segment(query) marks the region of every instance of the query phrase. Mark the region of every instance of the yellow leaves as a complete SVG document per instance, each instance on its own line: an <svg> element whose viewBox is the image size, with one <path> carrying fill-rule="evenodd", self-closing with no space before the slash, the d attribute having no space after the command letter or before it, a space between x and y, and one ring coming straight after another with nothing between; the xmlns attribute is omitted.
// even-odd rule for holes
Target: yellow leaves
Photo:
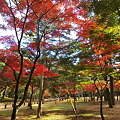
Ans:
<svg viewBox="0 0 120 120"><path fill-rule="evenodd" d="M102 90L106 88L107 87L109 87L106 81L100 81L96 83L97 88L100 90Z"/></svg>
<svg viewBox="0 0 120 120"><path fill-rule="evenodd" d="M119 89L120 87L120 80L114 80L114 87L115 89Z"/></svg>
<svg viewBox="0 0 120 120"><path fill-rule="evenodd" d="M112 27L108 27L105 31L108 33L114 32L112 33L117 34L120 36L120 26L116 26Z"/></svg>
<svg viewBox="0 0 120 120"><path fill-rule="evenodd" d="M21 0L15 0L18 2L23 1Z"/></svg>
<svg viewBox="0 0 120 120"><path fill-rule="evenodd" d="M99 30L100 31L104 29L102 26L94 23L94 30Z"/></svg>
<svg viewBox="0 0 120 120"><path fill-rule="evenodd" d="M78 73L78 74L82 74L86 76L88 76L89 70L84 70L79 72Z"/></svg>

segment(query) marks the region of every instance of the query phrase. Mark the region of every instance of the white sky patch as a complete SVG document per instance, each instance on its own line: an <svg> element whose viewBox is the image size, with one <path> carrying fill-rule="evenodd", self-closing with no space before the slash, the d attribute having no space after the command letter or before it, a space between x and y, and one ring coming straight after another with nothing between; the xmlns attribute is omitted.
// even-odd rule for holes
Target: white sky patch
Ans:
<svg viewBox="0 0 120 120"><path fill-rule="evenodd" d="M5 29L0 29L0 36L11 35L15 35L14 30L12 31L8 29L4 30ZM7 24L4 20L2 16L0 14L0 27L5 26L7 26Z"/></svg>
<svg viewBox="0 0 120 120"><path fill-rule="evenodd" d="M0 14L0 37L3 36L8 36L12 35L15 36L15 33L13 29L12 31L8 29L5 30L1 28L4 26L5 26L6 28L7 24L4 20L2 16ZM6 47L6 45L5 44L1 44L0 42L0 49L2 49Z"/></svg>

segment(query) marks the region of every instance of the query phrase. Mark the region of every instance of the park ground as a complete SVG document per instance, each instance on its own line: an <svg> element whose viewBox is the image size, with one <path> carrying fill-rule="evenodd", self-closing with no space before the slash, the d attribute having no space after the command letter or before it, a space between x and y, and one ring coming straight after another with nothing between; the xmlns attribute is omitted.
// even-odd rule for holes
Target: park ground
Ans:
<svg viewBox="0 0 120 120"><path fill-rule="evenodd" d="M43 114L40 119L36 119L36 114L37 104L35 104L33 105L33 109L29 109L27 106L23 106L19 111L17 116L17 120L50 120L101 120L99 113L99 102L81 102L79 99L76 103L77 109L77 114L78 118L76 118L72 109L72 107L69 101L65 100L63 101L51 102L47 102L44 104L43 105ZM113 108L109 108L107 103L103 102L103 113L105 117L105 120L120 120L120 103L118 100ZM2 108L0 110L0 120L10 120L11 112L12 112L11 108L6 108L8 109Z"/></svg>

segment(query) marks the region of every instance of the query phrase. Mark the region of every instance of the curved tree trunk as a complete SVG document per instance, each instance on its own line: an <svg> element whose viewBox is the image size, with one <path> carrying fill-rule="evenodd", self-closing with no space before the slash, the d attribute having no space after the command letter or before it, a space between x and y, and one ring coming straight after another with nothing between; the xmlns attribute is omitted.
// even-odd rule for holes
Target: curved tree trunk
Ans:
<svg viewBox="0 0 120 120"><path fill-rule="evenodd" d="M77 113L75 103L72 102L72 99L69 94L70 103L71 101L72 108L77 119Z"/></svg>
<svg viewBox="0 0 120 120"><path fill-rule="evenodd" d="M2 97L1 97L3 100L6 94L7 87L6 85L2 92Z"/></svg>
<svg viewBox="0 0 120 120"><path fill-rule="evenodd" d="M100 111L101 119L104 120L105 120L103 113L102 105L103 101L103 97L104 96L100 95Z"/></svg>
<svg viewBox="0 0 120 120"><path fill-rule="evenodd" d="M15 94L13 106L12 115L11 116L11 120L15 120L16 118L17 110L17 106L16 106L18 98L18 90L19 82L17 81L15 89Z"/></svg>
<svg viewBox="0 0 120 120"><path fill-rule="evenodd" d="M97 77L94 81L94 83L95 85L100 98L100 111L101 119L104 120L105 120L103 113L102 104L103 106L103 89L99 90L95 83L97 79Z"/></svg>

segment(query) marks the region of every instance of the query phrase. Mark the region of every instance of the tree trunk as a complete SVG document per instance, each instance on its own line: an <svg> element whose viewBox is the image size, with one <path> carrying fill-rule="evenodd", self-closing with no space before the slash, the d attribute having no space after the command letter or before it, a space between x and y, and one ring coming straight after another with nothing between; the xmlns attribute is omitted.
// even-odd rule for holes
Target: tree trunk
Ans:
<svg viewBox="0 0 120 120"><path fill-rule="evenodd" d="M7 86L3 89L2 94L2 98L3 100L6 94Z"/></svg>
<svg viewBox="0 0 120 120"><path fill-rule="evenodd" d="M98 101L100 96L99 95L98 90L97 93L97 99L96 100Z"/></svg>
<svg viewBox="0 0 120 120"><path fill-rule="evenodd" d="M105 91L106 97L107 102L108 101L109 108L113 108L113 103L112 102L111 95L108 88L106 87ZM103 79L106 81L107 81L107 76Z"/></svg>
<svg viewBox="0 0 120 120"><path fill-rule="evenodd" d="M72 99L69 94L69 97L73 110L76 117L77 119L77 114L76 107L73 105L75 105L72 101Z"/></svg>
<svg viewBox="0 0 120 120"><path fill-rule="evenodd" d="M113 106L110 95L109 90L110 89L106 88L106 95L109 107L109 108L113 108Z"/></svg>
<svg viewBox="0 0 120 120"><path fill-rule="evenodd" d="M33 85L30 87L32 88L30 97L30 101L29 101L28 105L30 108L31 110L32 108L32 101L34 89L33 91Z"/></svg>
<svg viewBox="0 0 120 120"><path fill-rule="evenodd" d="M101 119L104 120L105 120L103 113L102 104L103 106L103 90L99 90L95 83L97 79L97 77L94 81L94 83L95 85L100 98L100 111Z"/></svg>
<svg viewBox="0 0 120 120"><path fill-rule="evenodd" d="M117 101L119 101L119 94L117 90L116 93Z"/></svg>
<svg viewBox="0 0 120 120"><path fill-rule="evenodd" d="M104 120L105 120L104 116L103 115L103 111L102 107L103 99L102 101L103 97L101 93L100 98L100 111L101 119Z"/></svg>
<svg viewBox="0 0 120 120"><path fill-rule="evenodd" d="M68 101L69 99L69 94L67 94L67 102L70 102Z"/></svg>
<svg viewBox="0 0 120 120"><path fill-rule="evenodd" d="M91 90L90 95L90 101L94 101L94 94Z"/></svg>
<svg viewBox="0 0 120 120"><path fill-rule="evenodd" d="M39 100L37 112L37 118L40 118L42 113L42 104L43 92L44 92L43 87L43 85L44 81L43 83L44 78L42 77L41 76L40 83L40 87L39 96Z"/></svg>
<svg viewBox="0 0 120 120"><path fill-rule="evenodd" d="M15 89L15 95L14 100L12 113L11 120L15 120L16 118L17 110L17 106L16 106L18 98L18 90L19 86L18 88L19 84L19 81L17 81Z"/></svg>
<svg viewBox="0 0 120 120"><path fill-rule="evenodd" d="M108 100L107 94L108 94L106 90L104 90L104 101L107 102Z"/></svg>
<svg viewBox="0 0 120 120"><path fill-rule="evenodd" d="M85 90L83 94L84 100L85 103L86 101L86 94Z"/></svg>
<svg viewBox="0 0 120 120"><path fill-rule="evenodd" d="M110 76L110 94L111 100L113 105L115 105L114 92L114 82L113 84L114 80L113 82L113 78L114 77Z"/></svg>
<svg viewBox="0 0 120 120"><path fill-rule="evenodd" d="M35 66L36 65L34 65L31 71L29 79L25 87L23 97L21 101L20 101L18 105L17 104L18 96L19 82L20 79L17 80L15 90L15 95L14 99L13 108L11 119L11 120L15 120L16 118L16 116L17 112L24 102L25 101L28 90L31 80L33 72L34 72ZM37 57L35 62L36 64L37 59Z"/></svg>
<svg viewBox="0 0 120 120"><path fill-rule="evenodd" d="M76 110L76 98L75 89L75 85L77 84L74 84L74 102L73 102L75 110Z"/></svg>

